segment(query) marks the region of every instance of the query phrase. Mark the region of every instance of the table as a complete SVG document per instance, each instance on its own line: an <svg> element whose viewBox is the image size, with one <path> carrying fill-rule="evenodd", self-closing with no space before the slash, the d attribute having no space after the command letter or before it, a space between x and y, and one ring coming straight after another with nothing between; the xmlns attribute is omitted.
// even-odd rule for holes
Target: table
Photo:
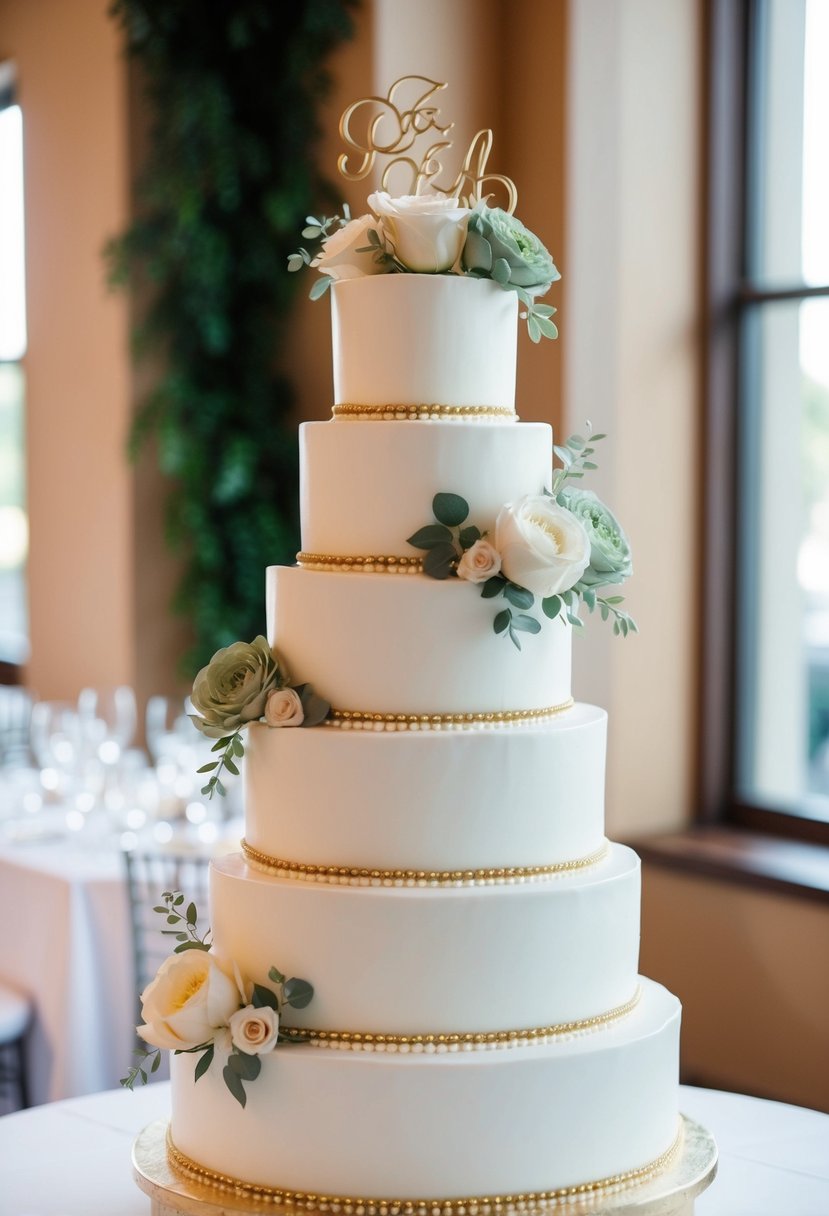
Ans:
<svg viewBox="0 0 829 1216"><path fill-rule="evenodd" d="M131 1093L121 1090L63 1102L0 1118L0 1216L149 1216L149 1202L132 1181L130 1155L133 1138L147 1124L166 1115L169 1107L169 1085L162 1082ZM681 1110L713 1132L720 1147L719 1173L712 1186L696 1202L695 1216L826 1216L829 1211L829 1116L810 1110L717 1091L681 1087Z"/></svg>
<svg viewBox="0 0 829 1216"><path fill-rule="evenodd" d="M114 847L83 847L70 838L0 845L0 923L5 927L0 942L0 976L30 995L35 1005L35 1021L27 1039L30 1103L37 1104L114 1088L132 1061L136 1005L128 902L122 857Z"/></svg>

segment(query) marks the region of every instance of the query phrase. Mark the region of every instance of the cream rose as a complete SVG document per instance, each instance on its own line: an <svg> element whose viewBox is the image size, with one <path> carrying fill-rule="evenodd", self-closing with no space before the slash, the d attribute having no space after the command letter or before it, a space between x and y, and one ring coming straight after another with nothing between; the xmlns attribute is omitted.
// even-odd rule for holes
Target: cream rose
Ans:
<svg viewBox="0 0 829 1216"><path fill-rule="evenodd" d="M484 539L479 539L468 549L464 553L458 564L457 571L458 577L465 579L474 583L480 583L500 573L502 563L500 554L493 545Z"/></svg>
<svg viewBox="0 0 829 1216"><path fill-rule="evenodd" d="M552 498L541 495L527 495L514 503L505 505L498 515L495 531L495 546L501 556L502 572L509 580L543 598L568 590L577 583L590 561L590 541L582 524L569 512L556 504Z"/></svg>
<svg viewBox="0 0 829 1216"><path fill-rule="evenodd" d="M438 273L448 271L457 263L466 240L469 210L458 205L458 199L436 194L415 195L392 198L385 192L376 192L369 196L368 202L373 211L380 217L393 245L395 256L410 271L424 273Z"/></svg>
<svg viewBox="0 0 829 1216"><path fill-rule="evenodd" d="M365 251L369 246L368 232L372 229L379 231L382 237L381 227L374 215L366 215L354 219L328 236L325 240L320 254L311 262L311 266L338 281L389 272L389 265L376 261L374 253Z"/></svg>
<svg viewBox="0 0 829 1216"><path fill-rule="evenodd" d="M271 693L265 705L265 722L272 727L283 727L300 726L304 720L304 712L300 697L293 688L284 688Z"/></svg>
<svg viewBox="0 0 829 1216"><path fill-rule="evenodd" d="M143 1024L138 1027L138 1032L144 1040L156 1047L174 1050L187 1050L213 1040L215 1029L229 1023L231 1016L239 1008L239 994L236 982L219 967L207 951L192 949L173 955L162 964L155 978L141 995Z"/></svg>
<svg viewBox="0 0 829 1216"><path fill-rule="evenodd" d="M233 1045L247 1054L264 1054L274 1049L278 1038L279 1016L275 1009L266 1006L258 1008L250 1005L236 1011L231 1017L229 1024Z"/></svg>

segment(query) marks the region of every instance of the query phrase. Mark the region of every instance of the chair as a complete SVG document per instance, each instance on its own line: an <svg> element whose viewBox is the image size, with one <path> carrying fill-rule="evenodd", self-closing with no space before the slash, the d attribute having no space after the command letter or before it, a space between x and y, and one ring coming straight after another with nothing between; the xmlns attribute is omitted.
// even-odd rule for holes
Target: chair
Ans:
<svg viewBox="0 0 829 1216"><path fill-rule="evenodd" d="M32 1017L32 1007L29 998L0 980L0 1093L10 1110L25 1109L29 1104L25 1052L25 1036Z"/></svg>
<svg viewBox="0 0 829 1216"><path fill-rule="evenodd" d="M152 909L163 905L162 893L166 891L179 891L185 896L184 909L191 901L196 904L199 915L199 930L201 937L209 926L208 893L209 858L205 855L135 849L124 852L129 898L137 1007L140 1014L140 994L155 975L160 965L172 954L177 943L174 937L164 935L163 931L174 927L167 924L163 915Z"/></svg>

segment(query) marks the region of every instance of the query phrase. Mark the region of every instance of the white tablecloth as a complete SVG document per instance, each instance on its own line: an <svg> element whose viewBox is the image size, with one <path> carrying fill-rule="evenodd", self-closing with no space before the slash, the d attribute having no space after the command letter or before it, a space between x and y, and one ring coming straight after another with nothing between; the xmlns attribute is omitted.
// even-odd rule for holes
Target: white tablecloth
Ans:
<svg viewBox="0 0 829 1216"><path fill-rule="evenodd" d="M35 1023L27 1041L31 1104L94 1093L116 1086L132 1061L136 1007L128 904L122 857L112 848L82 849L71 839L0 845L0 977L28 993L35 1004Z"/></svg>
<svg viewBox="0 0 829 1216"><path fill-rule="evenodd" d="M0 1216L149 1216L150 1202L131 1179L130 1150L135 1135L147 1124L168 1114L169 1088L165 1082L132 1092L119 1091L63 1102L0 1119ZM696 1216L826 1216L829 1211L829 1116L804 1109L716 1091L682 1087L681 1109L713 1132L720 1149L719 1173L710 1189L696 1201Z"/></svg>

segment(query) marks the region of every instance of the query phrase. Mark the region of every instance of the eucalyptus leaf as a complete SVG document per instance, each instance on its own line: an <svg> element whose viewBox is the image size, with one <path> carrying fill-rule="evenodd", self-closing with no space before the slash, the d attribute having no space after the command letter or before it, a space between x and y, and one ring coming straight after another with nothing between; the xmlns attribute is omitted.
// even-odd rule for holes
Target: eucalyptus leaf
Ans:
<svg viewBox="0 0 829 1216"><path fill-rule="evenodd" d="M313 688L309 685L304 685L300 698L303 709L304 717L302 727L310 727L318 725L328 717L331 707L329 702L314 692Z"/></svg>
<svg viewBox="0 0 829 1216"><path fill-rule="evenodd" d="M196 941L187 941L175 948L174 953L181 953L187 950L197 949L198 950L209 951L210 947L208 944Z"/></svg>
<svg viewBox="0 0 829 1216"><path fill-rule="evenodd" d="M306 239L313 240L319 238L322 230L318 225L314 224L306 227L301 230L301 236Z"/></svg>
<svg viewBox="0 0 829 1216"><path fill-rule="evenodd" d="M288 256L288 264L287 268L289 272L296 272L302 269L305 265L305 261L300 253L294 253Z"/></svg>
<svg viewBox="0 0 829 1216"><path fill-rule="evenodd" d="M515 607L521 609L531 608L534 602L534 597L533 593L526 589L508 581L505 586L504 591L505 598Z"/></svg>
<svg viewBox="0 0 829 1216"><path fill-rule="evenodd" d="M233 736L226 736L217 740L211 748L212 752L223 750L230 741Z"/></svg>
<svg viewBox="0 0 829 1216"><path fill-rule="evenodd" d="M464 551L472 547L481 537L481 533L478 527L472 525L461 529L459 535L459 539L461 546Z"/></svg>
<svg viewBox="0 0 829 1216"><path fill-rule="evenodd" d="M278 1001L275 993L270 989L258 984L254 984L253 991L252 1003L256 1008L267 1007L278 1012L279 1006Z"/></svg>
<svg viewBox="0 0 829 1216"><path fill-rule="evenodd" d="M197 919L197 909L194 902L190 902L186 911L186 920L189 926L195 926Z"/></svg>
<svg viewBox="0 0 829 1216"><path fill-rule="evenodd" d="M456 494L443 492L435 495L432 503L432 507L435 518L442 524L449 528L461 526L469 515L469 505L465 499Z"/></svg>
<svg viewBox="0 0 829 1216"><path fill-rule="evenodd" d="M607 604L602 601L599 606L600 606L601 619L606 622L609 616L610 610Z"/></svg>
<svg viewBox="0 0 829 1216"><path fill-rule="evenodd" d="M548 318L538 316L537 313L533 313L533 319L541 335L551 339L558 338L558 330L556 325Z"/></svg>
<svg viewBox="0 0 829 1216"><path fill-rule="evenodd" d="M496 615L493 622L493 626L496 634L500 634L509 628L512 616L511 609L504 609Z"/></svg>
<svg viewBox="0 0 829 1216"><path fill-rule="evenodd" d="M232 775L239 776L239 769L231 757L228 754L225 758L225 767Z"/></svg>
<svg viewBox="0 0 829 1216"><path fill-rule="evenodd" d="M543 613L551 620L556 618L562 610L562 601L560 595L554 595L549 597L542 599L541 605Z"/></svg>
<svg viewBox="0 0 829 1216"><path fill-rule="evenodd" d="M312 985L303 979L291 978L286 981L283 988L283 993L285 1002L295 1008L300 1009L305 1008L312 1000L314 993Z"/></svg>
<svg viewBox="0 0 829 1216"><path fill-rule="evenodd" d="M156 1072L160 1065L161 1059L161 1055L159 1051L156 1051L153 1057L152 1063L149 1071L151 1074Z"/></svg>
<svg viewBox="0 0 829 1216"><path fill-rule="evenodd" d="M194 1075L194 1081L198 1081L208 1069L214 1058L214 1048L212 1043L205 1051L196 1064ZM155 1063L152 1070L155 1071Z"/></svg>
<svg viewBox="0 0 829 1216"><path fill-rule="evenodd" d="M572 454L565 448L554 444L554 451L555 453L565 466L569 467L572 463Z"/></svg>
<svg viewBox="0 0 829 1216"><path fill-rule="evenodd" d="M309 293L309 298L313 300L321 298L330 287L333 281L330 275L322 275L313 283Z"/></svg>
<svg viewBox="0 0 829 1216"><path fill-rule="evenodd" d="M445 579L453 572L453 568L458 556L454 544L448 543L443 543L432 548L427 552L423 566L424 573L433 578L440 579Z"/></svg>
<svg viewBox="0 0 829 1216"><path fill-rule="evenodd" d="M535 618L523 613L520 613L513 616L512 621L512 626L514 629L533 634L539 633L541 629L541 623Z"/></svg>
<svg viewBox="0 0 829 1216"><path fill-rule="evenodd" d="M522 650L521 642L516 632L510 624L509 635L510 639L515 647L520 651Z"/></svg>
<svg viewBox="0 0 829 1216"><path fill-rule="evenodd" d="M245 749L240 734L237 733L233 738L233 752L238 758L243 758Z"/></svg>
<svg viewBox="0 0 829 1216"><path fill-rule="evenodd" d="M494 575L488 579L482 584L481 595L484 599L494 598L501 594L505 589L507 585L507 581L502 575Z"/></svg>
<svg viewBox="0 0 829 1216"><path fill-rule="evenodd" d="M509 262L504 258L498 258L493 262L492 269L492 277L499 285L504 286L509 283L511 271Z"/></svg>
<svg viewBox="0 0 829 1216"><path fill-rule="evenodd" d="M583 628L583 623L579 617L574 613L568 610L567 615L567 620L573 628L579 629Z"/></svg>
<svg viewBox="0 0 829 1216"><path fill-rule="evenodd" d="M236 1075L244 1080L252 1081L257 1078L261 1069L261 1061L258 1055L252 1055L235 1049L228 1058L227 1065Z"/></svg>
<svg viewBox="0 0 829 1216"><path fill-rule="evenodd" d="M424 526L407 539L407 543L416 548L427 550L432 548L439 544L451 543L453 539L451 531L441 523Z"/></svg>
<svg viewBox="0 0 829 1216"><path fill-rule="evenodd" d="M268 973L268 977L272 982L283 985L285 981L285 977L275 966L271 966Z"/></svg>
<svg viewBox="0 0 829 1216"><path fill-rule="evenodd" d="M223 1068L223 1078L228 1089L232 1095L243 1108L246 1106L246 1095L241 1077L230 1067L230 1060ZM233 1055L229 1058L233 1060Z"/></svg>
<svg viewBox="0 0 829 1216"><path fill-rule="evenodd" d="M532 314L530 314L527 319L529 338L535 343L539 343L542 335L542 331L538 322Z"/></svg>

